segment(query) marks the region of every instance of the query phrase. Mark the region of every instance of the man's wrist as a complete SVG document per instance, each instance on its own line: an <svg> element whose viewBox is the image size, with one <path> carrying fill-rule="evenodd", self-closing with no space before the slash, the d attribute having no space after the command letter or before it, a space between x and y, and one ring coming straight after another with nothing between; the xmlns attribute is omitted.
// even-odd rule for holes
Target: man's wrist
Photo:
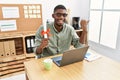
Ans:
<svg viewBox="0 0 120 80"><path fill-rule="evenodd" d="M41 46L37 47L37 54L41 54L43 50L43 47L40 45Z"/></svg>
<svg viewBox="0 0 120 80"><path fill-rule="evenodd" d="M89 32L86 30L81 31L84 33L85 33Z"/></svg>

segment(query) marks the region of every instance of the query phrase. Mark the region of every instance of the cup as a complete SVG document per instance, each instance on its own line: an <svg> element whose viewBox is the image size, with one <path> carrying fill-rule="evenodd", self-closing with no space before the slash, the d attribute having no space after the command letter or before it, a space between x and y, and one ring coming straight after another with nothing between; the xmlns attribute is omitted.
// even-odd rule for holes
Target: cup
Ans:
<svg viewBox="0 0 120 80"><path fill-rule="evenodd" d="M46 70L50 70L52 67L52 59L45 59L43 62L44 66Z"/></svg>

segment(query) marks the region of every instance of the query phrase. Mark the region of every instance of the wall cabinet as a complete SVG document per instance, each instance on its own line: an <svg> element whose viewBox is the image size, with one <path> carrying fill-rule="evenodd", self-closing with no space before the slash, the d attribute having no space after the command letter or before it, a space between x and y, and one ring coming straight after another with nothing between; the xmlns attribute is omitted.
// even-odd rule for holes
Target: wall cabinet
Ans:
<svg viewBox="0 0 120 80"><path fill-rule="evenodd" d="M9 33L3 34L1 34L0 37L0 76L2 76L3 77L8 75L8 74L12 75L10 74L17 72L24 71L24 67L23 63L24 61L35 57L33 53L33 47L35 39L34 34L36 32L28 32L26 33L20 33L16 34L15 32L15 34L13 33L7 34ZM30 42L28 45L28 39L29 41L30 39L29 43Z"/></svg>
<svg viewBox="0 0 120 80"><path fill-rule="evenodd" d="M32 48L34 41L34 37L33 37L35 32L39 27L39 26L43 24L42 19L42 5L40 4L0 4L0 14L4 14L2 15L0 15L0 34L0 77L3 76L13 73L21 71L24 71L24 67L23 63L24 61L29 59L30 58L34 58L34 54L29 54L32 53L33 53L33 46ZM11 13L9 12L13 12L15 11L19 13L15 13L19 16L18 17ZM2 16L4 15L5 14L9 14L9 17ZM32 43L28 44L26 44L30 42L29 41L27 38L31 38L30 41ZM14 7L17 10L13 10ZM3 10L7 9L6 10L6 11ZM11 26L12 23L12 28ZM16 29L13 29L14 28Z"/></svg>

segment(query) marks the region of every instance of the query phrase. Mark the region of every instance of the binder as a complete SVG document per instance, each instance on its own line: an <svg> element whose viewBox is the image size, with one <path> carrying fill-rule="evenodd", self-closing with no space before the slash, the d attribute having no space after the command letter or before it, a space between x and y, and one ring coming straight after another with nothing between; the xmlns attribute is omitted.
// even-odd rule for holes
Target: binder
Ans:
<svg viewBox="0 0 120 80"><path fill-rule="evenodd" d="M35 38L34 36L31 36L31 51L33 54L34 50Z"/></svg>
<svg viewBox="0 0 120 80"><path fill-rule="evenodd" d="M31 53L31 42L29 37L28 37L24 40L26 40L26 51L27 53Z"/></svg>
<svg viewBox="0 0 120 80"><path fill-rule="evenodd" d="M16 55L15 44L14 40L10 40L9 43L10 53L11 57L12 55Z"/></svg>
<svg viewBox="0 0 120 80"><path fill-rule="evenodd" d="M4 49L4 45L3 42L0 42L0 57L5 57Z"/></svg>
<svg viewBox="0 0 120 80"><path fill-rule="evenodd" d="M35 39L31 38L31 46L33 49L34 45L34 40Z"/></svg>
<svg viewBox="0 0 120 80"><path fill-rule="evenodd" d="M29 53L33 53L35 51L33 50L35 41L35 36L28 36L25 38L26 46L26 52Z"/></svg>
<svg viewBox="0 0 120 80"><path fill-rule="evenodd" d="M3 42L4 44L4 48L5 54L6 56L10 56L10 52L9 41L5 41Z"/></svg>

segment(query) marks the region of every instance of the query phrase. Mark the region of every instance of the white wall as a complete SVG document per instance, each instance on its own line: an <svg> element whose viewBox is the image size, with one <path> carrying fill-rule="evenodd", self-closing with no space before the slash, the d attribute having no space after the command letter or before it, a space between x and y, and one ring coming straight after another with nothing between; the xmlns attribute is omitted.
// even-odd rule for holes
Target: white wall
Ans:
<svg viewBox="0 0 120 80"><path fill-rule="evenodd" d="M89 15L89 0L0 0L0 4L42 4L43 19L52 19L52 17L51 17L54 7L58 4L62 4L66 6L66 8L70 9L70 19L71 21L72 17L80 17L82 19L88 19Z"/></svg>

